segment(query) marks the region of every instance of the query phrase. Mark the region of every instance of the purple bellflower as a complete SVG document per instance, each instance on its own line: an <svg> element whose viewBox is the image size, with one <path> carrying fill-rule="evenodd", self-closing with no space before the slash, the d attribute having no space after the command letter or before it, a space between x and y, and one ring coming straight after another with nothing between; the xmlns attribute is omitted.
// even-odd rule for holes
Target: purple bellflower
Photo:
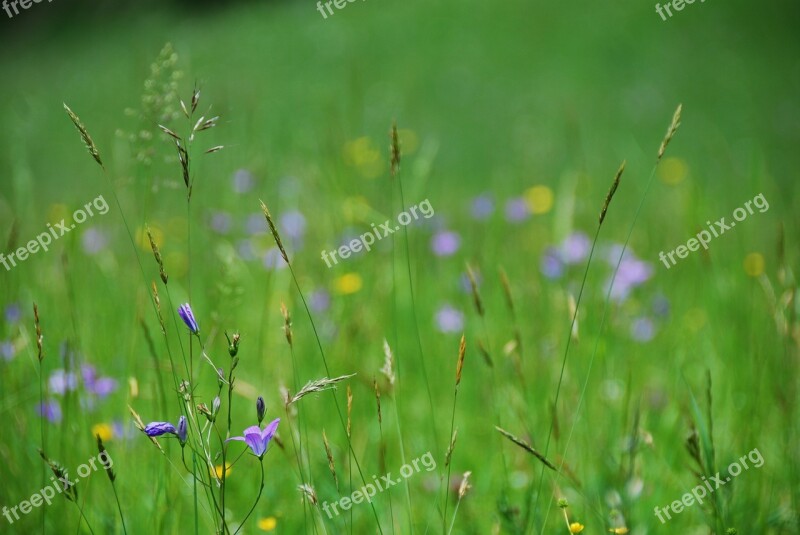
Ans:
<svg viewBox="0 0 800 535"><path fill-rule="evenodd" d="M226 440L226 442L233 440L245 442L250 448L255 456L262 459L266 451L269 443L273 437L277 429L280 419L278 418L269 423L262 431L259 426L252 426L245 429L242 436L232 437Z"/></svg>
<svg viewBox="0 0 800 535"><path fill-rule="evenodd" d="M177 431L174 425L168 422L151 422L145 426L144 432L150 437L155 437L160 436L166 434L173 434L177 435Z"/></svg>
<svg viewBox="0 0 800 535"><path fill-rule="evenodd" d="M187 440L187 420L185 416L181 415L178 422L177 432L176 434L182 447L184 446Z"/></svg>
<svg viewBox="0 0 800 535"><path fill-rule="evenodd" d="M190 305L187 303L179 306L178 312L181 318L188 327L193 334L199 334L199 327L195 319Z"/></svg>
<svg viewBox="0 0 800 535"><path fill-rule="evenodd" d="M260 425L265 415L266 410L266 406L263 397L259 396L257 399L256 404L257 416L258 424Z"/></svg>

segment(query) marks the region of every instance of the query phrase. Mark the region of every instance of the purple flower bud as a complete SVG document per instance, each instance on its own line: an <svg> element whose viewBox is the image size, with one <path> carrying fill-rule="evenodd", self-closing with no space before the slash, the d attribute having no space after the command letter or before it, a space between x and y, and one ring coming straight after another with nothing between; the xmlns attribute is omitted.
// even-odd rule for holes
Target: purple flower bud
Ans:
<svg viewBox="0 0 800 535"><path fill-rule="evenodd" d="M256 401L257 417L259 426L263 420L266 410L265 403L263 397L259 396Z"/></svg>
<svg viewBox="0 0 800 535"><path fill-rule="evenodd" d="M221 400L219 396L218 396L216 397L215 397L212 403L212 415L214 416L219 412L221 405Z"/></svg>
<svg viewBox="0 0 800 535"><path fill-rule="evenodd" d="M177 432L177 436L181 445L184 446L186 442L187 438L187 420L185 416L181 415L179 418Z"/></svg>
<svg viewBox="0 0 800 535"><path fill-rule="evenodd" d="M192 311L190 306L187 302L179 307L178 312L181 318L188 327L193 334L199 334L199 327L195 319Z"/></svg>
<svg viewBox="0 0 800 535"><path fill-rule="evenodd" d="M166 422L151 422L145 426L144 432L150 437L154 437L163 435L168 433L173 434L177 434L177 431L173 424Z"/></svg>
<svg viewBox="0 0 800 535"><path fill-rule="evenodd" d="M59 403L55 400L48 400L37 406L39 415L45 418L52 423L60 423L62 418L62 412Z"/></svg>

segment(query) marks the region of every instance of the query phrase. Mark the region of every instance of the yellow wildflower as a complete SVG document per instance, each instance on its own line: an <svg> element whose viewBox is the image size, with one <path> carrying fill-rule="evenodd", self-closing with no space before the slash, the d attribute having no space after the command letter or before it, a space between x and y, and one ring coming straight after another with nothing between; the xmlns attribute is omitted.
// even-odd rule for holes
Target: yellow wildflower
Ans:
<svg viewBox="0 0 800 535"><path fill-rule="evenodd" d="M335 289L337 293L346 295L358 292L362 287L362 279L357 273L348 273L335 280Z"/></svg>
<svg viewBox="0 0 800 535"><path fill-rule="evenodd" d="M530 210L534 214L539 215L547 213L552 209L554 196L553 192L549 187L542 185L538 185L532 187L525 191L524 198Z"/></svg>
<svg viewBox="0 0 800 535"><path fill-rule="evenodd" d="M744 264L744 269L747 274L752 277L760 276L764 272L765 264L764 257L759 253L750 253L745 257Z"/></svg>
<svg viewBox="0 0 800 535"><path fill-rule="evenodd" d="M91 430L93 436L99 435L104 442L108 441L113 438L113 428L108 424L104 423L100 423L93 426Z"/></svg>
<svg viewBox="0 0 800 535"><path fill-rule="evenodd" d="M275 529L277 524L276 517L271 517L261 518L258 522L258 526L260 530L267 531L271 531Z"/></svg>
<svg viewBox="0 0 800 535"><path fill-rule="evenodd" d="M223 475L222 465L216 465L212 474L212 476L215 475L217 479L221 479ZM232 469L230 463L226 462L225 465L226 466L225 475L226 479L230 474Z"/></svg>
<svg viewBox="0 0 800 535"><path fill-rule="evenodd" d="M688 174L688 167L684 161L678 158L668 157L663 159L658 169L659 178L665 183L669 185L675 185L683 181Z"/></svg>

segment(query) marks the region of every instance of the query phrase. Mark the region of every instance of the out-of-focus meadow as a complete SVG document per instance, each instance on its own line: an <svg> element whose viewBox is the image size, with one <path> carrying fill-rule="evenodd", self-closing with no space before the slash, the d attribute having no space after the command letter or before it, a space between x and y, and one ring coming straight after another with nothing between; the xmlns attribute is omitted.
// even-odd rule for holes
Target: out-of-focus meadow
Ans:
<svg viewBox="0 0 800 535"><path fill-rule="evenodd" d="M11 254L100 196L109 206L10 269L0 268L0 419L0 504L10 510L51 482L53 472L37 450L74 477L79 466L98 454L98 434L113 461L113 483L101 466L48 506L0 519L0 533L328 533L731 533L798 533L800 499L799 380L797 147L800 137L798 3L696 2L663 22L649 2L588 3L370 0L350 3L325 20L312 2L244 2L215 6L182 3L92 8L55 0L2 21L0 109L0 253ZM761 193L769 204L669 269L658 259ZM321 256L427 200L434 211L329 268ZM663 523L656 514L695 488L756 448L764 460ZM428 454L436 462L337 516L322 508ZM282 419L262 461L244 443L222 441L257 423L257 396L265 400L264 423ZM137 427L132 411L146 424L188 418L187 443L168 431L153 442ZM627 165L595 243L600 209L622 160ZM63 103L81 119L104 167L88 153ZM656 154L679 103L681 123L656 169ZM259 201L268 207L292 267L284 262ZM189 302L200 330L194 337L176 309ZM169 282L163 283L146 230L150 230ZM159 124L180 138L190 163L182 166L175 141ZM400 149L399 169L390 144L394 120ZM225 336L241 335L235 360ZM332 385L306 383L354 374ZM38 307L42 361L32 303ZM499 433L500 426L537 455ZM189 203L183 167L192 182Z"/></svg>

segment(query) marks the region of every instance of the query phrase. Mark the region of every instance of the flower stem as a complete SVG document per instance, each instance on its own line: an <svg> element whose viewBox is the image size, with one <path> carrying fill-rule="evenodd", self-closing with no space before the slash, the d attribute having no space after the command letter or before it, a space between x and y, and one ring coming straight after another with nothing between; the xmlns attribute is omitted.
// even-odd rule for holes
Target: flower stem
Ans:
<svg viewBox="0 0 800 535"><path fill-rule="evenodd" d="M119 498L117 492L116 487L114 482L112 480L111 484L114 494L120 516L123 529L123 532L127 535L127 531L121 506Z"/></svg>
<svg viewBox="0 0 800 535"><path fill-rule="evenodd" d="M261 471L261 480L260 485L259 492L253 505L243 520L240 525L234 533L236 535L242 528L245 524L247 520L254 510L260 500L264 487L264 472L263 459L264 458L260 459Z"/></svg>

